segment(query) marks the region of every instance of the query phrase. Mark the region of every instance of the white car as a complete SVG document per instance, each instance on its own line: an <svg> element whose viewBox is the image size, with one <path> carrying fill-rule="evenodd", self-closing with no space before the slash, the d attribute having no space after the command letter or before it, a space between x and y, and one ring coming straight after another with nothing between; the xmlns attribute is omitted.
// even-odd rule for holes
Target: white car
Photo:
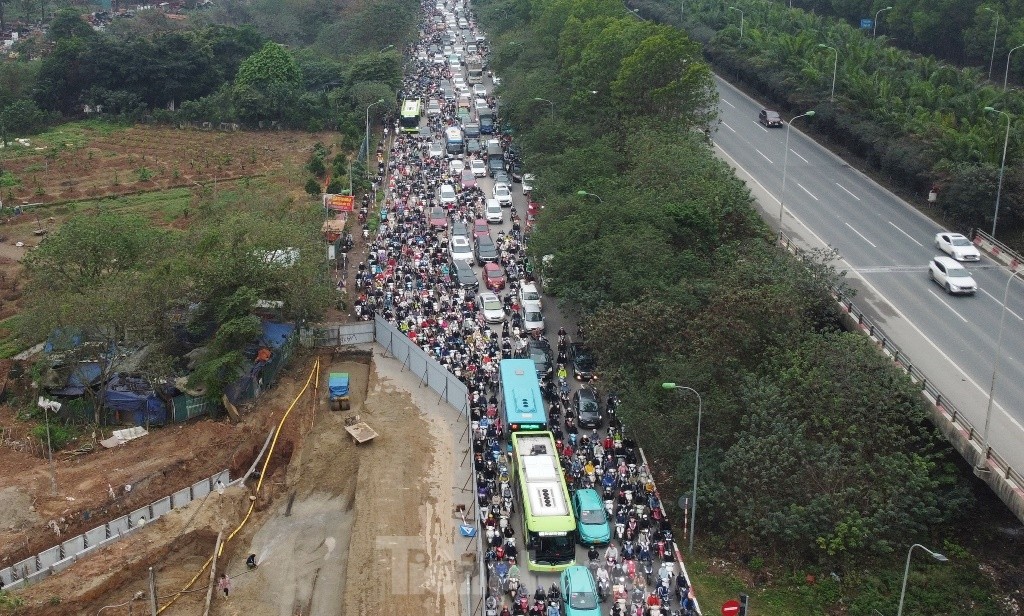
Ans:
<svg viewBox="0 0 1024 616"><path fill-rule="evenodd" d="M472 159L470 162L470 168L474 174L474 176L478 178L485 177L487 174L487 167L483 160L479 159Z"/></svg>
<svg viewBox="0 0 1024 616"><path fill-rule="evenodd" d="M441 205L444 206L448 205L456 206L458 202L456 192L453 186L449 184L442 184L438 190L438 198Z"/></svg>
<svg viewBox="0 0 1024 616"><path fill-rule="evenodd" d="M473 249L468 239L463 236L453 236L449 243L449 251L452 260L472 261L474 258Z"/></svg>
<svg viewBox="0 0 1024 616"><path fill-rule="evenodd" d="M432 158L438 158L444 156L445 152L445 144L441 141L434 141L430 144L428 152L428 156Z"/></svg>
<svg viewBox="0 0 1024 616"><path fill-rule="evenodd" d="M485 218L488 223L497 224L501 224L503 221L503 210L501 205L496 199L487 199L485 209Z"/></svg>
<svg viewBox="0 0 1024 616"><path fill-rule="evenodd" d="M531 306L523 310L523 328L528 332L538 331L543 334L546 328L542 313L535 306Z"/></svg>
<svg viewBox="0 0 1024 616"><path fill-rule="evenodd" d="M477 301L480 308L487 323L503 323L505 314L501 301L495 293L491 292L483 292L478 295Z"/></svg>
<svg viewBox="0 0 1024 616"><path fill-rule="evenodd" d="M493 198L502 206L512 206L512 194L509 186L503 183L495 183L493 190Z"/></svg>
<svg viewBox="0 0 1024 616"><path fill-rule="evenodd" d="M427 112L428 116L433 116L441 114L441 105L435 100L430 100L427 105Z"/></svg>
<svg viewBox="0 0 1024 616"><path fill-rule="evenodd" d="M453 159L449 164L449 173L455 177L459 177L465 169L465 165L463 161L459 159Z"/></svg>
<svg viewBox="0 0 1024 616"><path fill-rule="evenodd" d="M935 235L935 246L958 261L980 261L980 252L968 238L961 234L946 232L941 232Z"/></svg>
<svg viewBox="0 0 1024 616"><path fill-rule="evenodd" d="M433 63L436 64L445 64L445 57L440 53L435 53L433 57Z"/></svg>
<svg viewBox="0 0 1024 616"><path fill-rule="evenodd" d="M481 84L475 84L472 89L473 95L478 98L485 98L487 94L486 87Z"/></svg>
<svg viewBox="0 0 1024 616"><path fill-rule="evenodd" d="M935 256L929 264L929 275L932 280L941 286L950 294L966 294L973 295L977 289L976 283L968 270L954 259L944 256Z"/></svg>
<svg viewBox="0 0 1024 616"><path fill-rule="evenodd" d="M522 189L524 193L528 193L532 191L532 183L534 182L535 178L534 174L524 174L522 178Z"/></svg>
<svg viewBox="0 0 1024 616"><path fill-rule="evenodd" d="M524 310L533 310L540 312L542 308L542 302L541 297L534 283L524 283L520 289L520 303Z"/></svg>

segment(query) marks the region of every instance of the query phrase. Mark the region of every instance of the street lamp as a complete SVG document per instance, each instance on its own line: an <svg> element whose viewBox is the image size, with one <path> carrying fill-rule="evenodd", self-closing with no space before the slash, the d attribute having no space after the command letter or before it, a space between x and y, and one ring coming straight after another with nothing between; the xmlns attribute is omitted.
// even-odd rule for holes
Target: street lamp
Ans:
<svg viewBox="0 0 1024 616"><path fill-rule="evenodd" d="M894 9L891 5L876 12L875 21L874 19L872 37L875 38L877 29L877 26L880 14L886 11Z"/></svg>
<svg viewBox="0 0 1024 616"><path fill-rule="evenodd" d="M991 12L996 15L995 19L993 40L992 49L990 56L990 64L988 76L989 81L991 81L994 60L994 56L998 34L999 17L1000 17L999 13L988 7L983 7L984 10Z"/></svg>
<svg viewBox="0 0 1024 616"><path fill-rule="evenodd" d="M823 48L830 49L835 52L834 66L832 84L830 98L830 102L834 102L834 97L836 81L838 58L838 49L834 47L827 45L823 44L819 44L818 47Z"/></svg>
<svg viewBox="0 0 1024 616"><path fill-rule="evenodd" d="M995 207L992 231L992 236L994 239L996 232L996 228L1000 203L1001 191L1005 166L1010 126L1011 118L1009 114L1003 111L997 110L992 107L984 107L985 112L995 112L1006 116L1007 120L1002 158L1002 162L1000 168Z"/></svg>
<svg viewBox="0 0 1024 616"><path fill-rule="evenodd" d="M599 195L583 190L578 190L576 195L582 196L588 196L596 198L599 202L603 204L603 199Z"/></svg>
<svg viewBox="0 0 1024 616"><path fill-rule="evenodd" d="M395 47L394 44L390 44L380 49L379 53L383 53L386 51Z"/></svg>
<svg viewBox="0 0 1024 616"><path fill-rule="evenodd" d="M739 12L741 16L741 20L740 29L741 29L740 38L741 40L743 38L744 28L744 13L742 10L732 6L728 6L728 10L734 10Z"/></svg>
<svg viewBox="0 0 1024 616"><path fill-rule="evenodd" d="M920 548L926 552L936 560L940 562L947 562L948 558L940 553L934 552L920 544L914 544L908 549L905 571L897 614L897 616L902 616L903 607L912 553L914 548Z"/></svg>
<svg viewBox="0 0 1024 616"><path fill-rule="evenodd" d="M701 432L702 406L702 399L699 393L692 388L675 384L671 382L665 382L661 384L664 389L675 390L686 390L695 394L698 398L698 417L696 441L695 464L693 482L693 489L690 514L689 554L692 555L694 546L695 516L697 501L697 489L699 462L700 436Z"/></svg>
<svg viewBox="0 0 1024 616"><path fill-rule="evenodd" d="M783 222L784 202L787 174L790 131L793 122L803 117L811 117L816 113L812 110L793 118L787 123L784 157L783 176L782 189L780 197L779 232L780 238L783 231Z"/></svg>
<svg viewBox="0 0 1024 616"><path fill-rule="evenodd" d="M366 126L365 124L366 131L365 135L366 153L366 161L367 177L370 177L370 157L369 122L369 112L372 107L376 105L384 102L384 99L382 98L368 106L366 110Z"/></svg>
<svg viewBox="0 0 1024 616"><path fill-rule="evenodd" d="M975 467L976 474L982 474L988 471L986 463L988 458L989 442L989 428L994 395L994 390L1001 359L1002 344L1007 307L1009 287L1014 278L1021 274L1022 270L1014 270L1009 277L1004 290L1001 318L997 338L997 344L989 392L982 439L982 458L979 465Z"/></svg>
<svg viewBox="0 0 1024 616"><path fill-rule="evenodd" d="M550 106L550 110L552 117L554 113L554 103L551 101L547 99L538 97L534 97L533 101L542 101L548 103Z"/></svg>
<svg viewBox="0 0 1024 616"><path fill-rule="evenodd" d="M1008 74L1010 66L1010 62L1011 56L1013 52L1024 47L1024 45L1019 45L1009 50L1007 57L1006 67L1004 76L1004 80L1003 91L1006 92L1007 88L1008 78Z"/></svg>

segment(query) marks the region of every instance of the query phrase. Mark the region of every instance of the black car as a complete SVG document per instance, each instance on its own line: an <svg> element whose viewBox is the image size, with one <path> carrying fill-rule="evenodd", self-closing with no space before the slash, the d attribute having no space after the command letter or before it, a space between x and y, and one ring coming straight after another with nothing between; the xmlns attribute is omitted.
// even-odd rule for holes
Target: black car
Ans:
<svg viewBox="0 0 1024 616"><path fill-rule="evenodd" d="M478 139L481 133L481 128L479 124L473 123L466 123L463 128L467 138Z"/></svg>
<svg viewBox="0 0 1024 616"><path fill-rule="evenodd" d="M550 345L544 340L532 339L528 342L527 349L527 353L530 359L534 361L537 371L538 377L543 377L552 371L552 351Z"/></svg>
<svg viewBox="0 0 1024 616"><path fill-rule="evenodd" d="M772 110L762 109L759 113L759 122L766 127L783 127L783 122L778 112Z"/></svg>
<svg viewBox="0 0 1024 616"><path fill-rule="evenodd" d="M586 387L575 392L573 396L573 403L577 414L579 426L583 427L596 428L600 427L602 420L602 415L597 394L592 388Z"/></svg>
<svg viewBox="0 0 1024 616"><path fill-rule="evenodd" d="M517 183L522 182L522 167L521 163L517 160L513 160L507 167L509 175L511 176L512 181Z"/></svg>
<svg viewBox="0 0 1024 616"><path fill-rule="evenodd" d="M480 133L489 135L494 133L494 122L492 117L488 115L481 115L479 119L480 123Z"/></svg>
<svg viewBox="0 0 1024 616"><path fill-rule="evenodd" d="M454 264L455 275L457 279L459 286L464 289L472 290L475 292L479 290L479 279L469 263L458 259Z"/></svg>
<svg viewBox="0 0 1024 616"><path fill-rule="evenodd" d="M465 149L467 154L472 155L478 155L481 151L481 145L478 139L469 138L465 142Z"/></svg>
<svg viewBox="0 0 1024 616"><path fill-rule="evenodd" d="M476 239L475 254L477 262L481 266L488 262L497 262L498 256L496 247L492 239L488 236L481 236Z"/></svg>
<svg viewBox="0 0 1024 616"><path fill-rule="evenodd" d="M584 345L579 343L572 343L570 346L570 356L575 378L580 381L588 381L594 376L595 362L592 351Z"/></svg>

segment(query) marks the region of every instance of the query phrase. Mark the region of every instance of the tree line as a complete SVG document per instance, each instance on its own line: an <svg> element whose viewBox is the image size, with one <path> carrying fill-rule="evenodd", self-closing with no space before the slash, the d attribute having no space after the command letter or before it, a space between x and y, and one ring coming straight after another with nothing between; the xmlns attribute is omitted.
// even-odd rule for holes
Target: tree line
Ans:
<svg viewBox="0 0 1024 616"><path fill-rule="evenodd" d="M487 30L497 34L493 68L502 77L501 110L524 149L526 170L537 174L534 197L544 205L529 243L532 260L551 255L542 272L544 289L583 319L601 371L601 387L622 396L621 417L658 472L663 501L682 519L674 503L692 481L698 408L697 396L663 390L662 382L677 382L699 391L703 404L697 541L711 553L735 556L754 570L834 572L842 582L811 598L823 613L842 603L849 614L866 615L891 604L902 572L900 555L913 540L953 540L957 523L973 502L951 449L933 427L917 389L861 335L844 331L829 286L842 284L842 275L827 265L833 255L819 253L798 260L779 248L752 206L748 190L712 152L706 130L716 114L717 94L699 46L675 28L637 19L614 0L486 0L478 7ZM935 614L997 613L991 604L958 595L954 589L988 586L968 563L940 571Z"/></svg>

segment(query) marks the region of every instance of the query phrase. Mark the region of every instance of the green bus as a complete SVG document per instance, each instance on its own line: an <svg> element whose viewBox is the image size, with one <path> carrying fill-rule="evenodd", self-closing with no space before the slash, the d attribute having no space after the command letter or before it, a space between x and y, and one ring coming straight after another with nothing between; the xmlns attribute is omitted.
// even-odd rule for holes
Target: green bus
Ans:
<svg viewBox="0 0 1024 616"><path fill-rule="evenodd" d="M529 570L543 572L561 571L575 564L575 547L576 520L570 506L570 500L554 437L550 432L534 432L522 431L512 433L513 474L512 480L522 518L522 523L526 541L525 554Z"/></svg>
<svg viewBox="0 0 1024 616"><path fill-rule="evenodd" d="M410 133L418 132L422 109L421 101L417 99L408 99L403 102L400 117L400 128L403 132Z"/></svg>

